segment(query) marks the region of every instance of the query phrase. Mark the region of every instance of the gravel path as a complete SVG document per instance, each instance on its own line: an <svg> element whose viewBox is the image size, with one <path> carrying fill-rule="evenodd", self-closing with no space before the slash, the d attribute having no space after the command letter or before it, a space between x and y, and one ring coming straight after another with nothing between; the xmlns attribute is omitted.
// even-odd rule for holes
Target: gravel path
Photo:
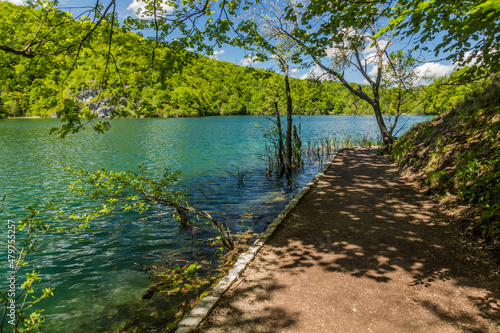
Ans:
<svg viewBox="0 0 500 333"><path fill-rule="evenodd" d="M299 203L288 217L279 227L241 277L223 298L214 311L200 326L201 332L447 332L500 332L500 281L487 280L483 267L479 267L464 259L466 255L454 238L446 217L440 214L434 205L420 195L416 186L400 176L395 166L385 156L377 156L375 149L360 148L341 151L324 175Z"/></svg>

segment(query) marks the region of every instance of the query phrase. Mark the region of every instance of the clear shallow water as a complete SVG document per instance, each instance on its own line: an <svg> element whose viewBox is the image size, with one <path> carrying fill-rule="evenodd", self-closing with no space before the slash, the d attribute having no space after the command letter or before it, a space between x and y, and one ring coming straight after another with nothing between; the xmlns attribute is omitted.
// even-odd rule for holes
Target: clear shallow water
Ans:
<svg viewBox="0 0 500 333"><path fill-rule="evenodd" d="M281 184L265 177L265 163L258 158L264 154L264 139L256 124L269 125L265 118L242 116L168 119L129 119L113 120L110 132L100 135L88 130L61 140L47 133L50 128L58 125L58 120L44 119L0 120L0 193L7 193L4 209L0 214L0 246L5 249L7 220L23 218L26 207L34 204L45 205L52 201L55 206L80 212L92 206L80 197L70 194L68 185L73 178L63 173L60 166L63 161L72 167L90 170L106 168L116 171L135 170L142 164L153 174L160 174L164 168L182 171L179 187L188 189L191 203L198 208L239 214L246 213L264 214L269 222L285 206L292 193L285 193ZM135 317L140 309L160 318L162 301L155 297L151 300L140 299L151 283L146 274L138 271L141 265L150 265L160 260L166 254L178 251L189 244L186 232L167 216L155 217L142 222L137 214L126 213L93 221L90 229L77 234L53 234L43 243L41 252L34 258L43 266L41 287L55 286L55 296L40 304L45 310L49 332L94 332L110 330L119 322ZM302 119L302 141L306 142L330 134L341 137L343 133L377 136L378 130L374 116L311 116ZM309 165L296 174L295 191L305 185L318 171L319 166ZM226 170L237 174L237 169L247 172L242 187ZM244 229L255 226L252 221L242 225L237 221L230 226L234 229ZM411 116L406 124L406 128L429 117ZM0 263L1 278L7 274L6 260ZM2 290L6 285L6 279L2 278L0 284ZM406 118L402 117L400 124L406 123ZM265 223L256 227L263 228Z"/></svg>

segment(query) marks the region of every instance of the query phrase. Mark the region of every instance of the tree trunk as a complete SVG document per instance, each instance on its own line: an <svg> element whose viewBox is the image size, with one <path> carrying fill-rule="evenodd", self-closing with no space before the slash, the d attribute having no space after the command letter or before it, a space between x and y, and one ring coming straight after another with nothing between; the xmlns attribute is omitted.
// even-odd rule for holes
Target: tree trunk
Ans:
<svg viewBox="0 0 500 333"><path fill-rule="evenodd" d="M278 132L278 146L279 170L278 177L281 178L283 174L285 169L284 156L284 152L283 141L282 132L281 121L278 106L279 99L275 98L274 103L275 106L276 124Z"/></svg>
<svg viewBox="0 0 500 333"><path fill-rule="evenodd" d="M294 159L296 162L297 166L299 166L300 168L301 162L301 140L299 135L297 131L297 129L295 125L293 125L293 136L294 144L295 148Z"/></svg>
<svg viewBox="0 0 500 333"><path fill-rule="evenodd" d="M281 62L284 70L286 95L287 113L287 121L286 144L286 165L285 172L288 180L292 178L292 116L293 108L291 94L291 90L289 82L289 67L285 62Z"/></svg>
<svg viewBox="0 0 500 333"><path fill-rule="evenodd" d="M492 73L489 73L491 80L492 78L493 83L499 87L500 87L500 81L498 77L497 78L496 74Z"/></svg>
<svg viewBox="0 0 500 333"><path fill-rule="evenodd" d="M174 210L178 213L180 221L180 224L182 228L186 228L189 222L189 219L187 215L187 210L184 208L180 206L177 206Z"/></svg>
<svg viewBox="0 0 500 333"><path fill-rule="evenodd" d="M383 118L378 100L379 99L375 99L372 105L375 115L380 132L382 136L383 142L386 145L392 145L394 142L394 138L388 131Z"/></svg>

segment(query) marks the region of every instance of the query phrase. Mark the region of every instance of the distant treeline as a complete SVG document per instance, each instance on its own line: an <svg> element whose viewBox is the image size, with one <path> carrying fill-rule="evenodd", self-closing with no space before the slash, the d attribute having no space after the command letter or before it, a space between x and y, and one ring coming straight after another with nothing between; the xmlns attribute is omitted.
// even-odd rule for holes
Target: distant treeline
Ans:
<svg viewBox="0 0 500 333"><path fill-rule="evenodd" d="M279 108L284 110L284 83L282 75L269 71L240 66L227 62L217 61L186 51L163 47L130 31L124 26L113 30L113 43L109 45L109 26L103 23L95 34L73 53L35 60L0 51L0 117L40 116L45 117L55 117L62 112L70 113L74 109L82 109L92 112L107 105L113 115L124 117L166 117L220 115L256 115L274 113L274 101L279 100ZM339 82L292 79L291 83L295 114L370 114L371 108L364 102L355 100ZM29 25L18 24L20 20L26 20L40 15L37 10L23 6L15 6L7 2L0 2L0 37L8 38L9 30ZM427 99L409 112L416 114L435 114L440 112L439 101ZM68 35L74 30L90 25L89 20L65 25ZM427 89L420 87L415 92L417 98L424 99ZM450 97L442 92L457 88L451 87L435 90L445 99ZM391 106L389 102L383 104L385 113L391 113ZM33 31L26 31L26 36L31 35ZM59 38L65 38L62 32Z"/></svg>

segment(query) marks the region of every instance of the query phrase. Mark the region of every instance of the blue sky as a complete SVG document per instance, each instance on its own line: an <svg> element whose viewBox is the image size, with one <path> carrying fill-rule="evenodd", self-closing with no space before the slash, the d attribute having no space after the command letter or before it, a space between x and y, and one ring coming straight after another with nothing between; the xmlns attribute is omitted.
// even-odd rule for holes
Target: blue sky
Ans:
<svg viewBox="0 0 500 333"><path fill-rule="evenodd" d="M243 50L229 46L224 46L220 48L216 48L214 54L209 56L215 59L231 62L240 65L274 70L278 72L278 68L273 60L262 63L249 61L245 56L249 54ZM439 77L451 72L455 66L449 62L437 61L433 54L421 54L426 59L427 63L423 64L420 70L422 74L425 73ZM128 16L135 16L135 12L142 6L140 0L117 0L117 12L120 19L124 19ZM82 10L77 7L90 6L95 5L95 0L60 0L58 7L77 13ZM309 68L292 68L292 76L298 78L305 78L314 73L319 76L322 72L316 67ZM347 75L347 79L351 82L364 83L364 78L358 72L353 72ZM395 50L401 48L414 46L407 42L403 45L401 42L390 47L389 51ZM25 0L6 0L15 4L23 4ZM368 47L363 54L366 57L370 57L371 51ZM104 5L108 1L102 1Z"/></svg>

